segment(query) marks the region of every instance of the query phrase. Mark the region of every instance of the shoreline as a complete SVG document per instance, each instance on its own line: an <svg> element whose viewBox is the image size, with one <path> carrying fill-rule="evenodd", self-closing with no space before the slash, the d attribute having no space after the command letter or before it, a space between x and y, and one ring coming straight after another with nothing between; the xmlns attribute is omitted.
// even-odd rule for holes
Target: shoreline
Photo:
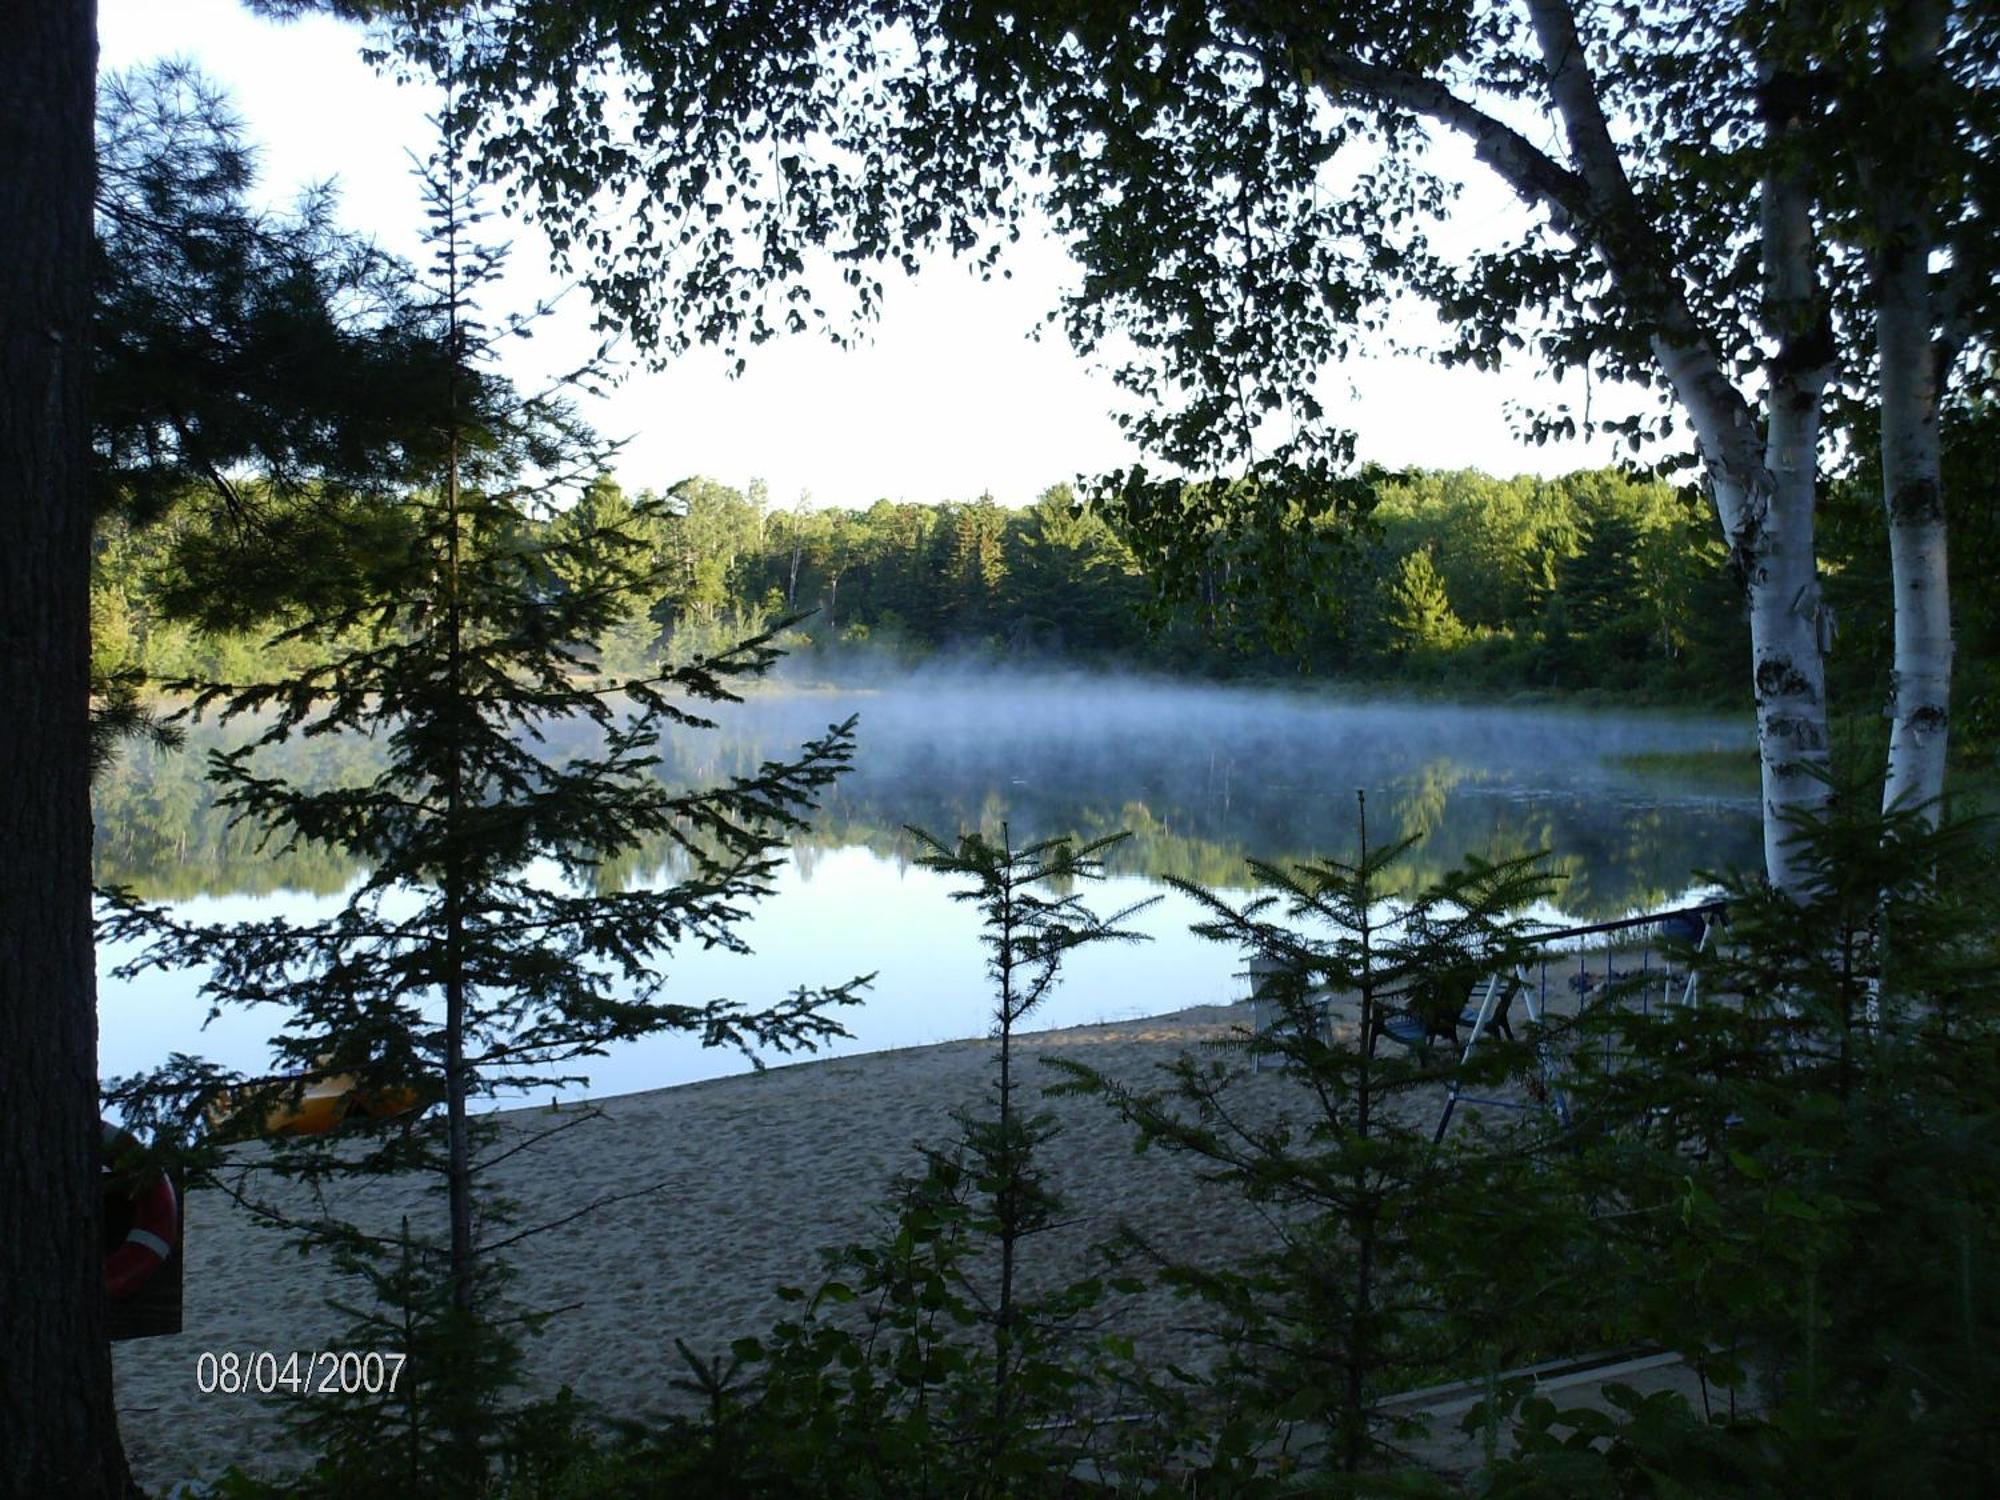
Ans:
<svg viewBox="0 0 2000 1500"><path fill-rule="evenodd" d="M782 697L878 696L937 677L970 676L998 685L1088 678L1169 689L1211 689L1299 696L1325 703L1371 706L1506 708L1634 713L1665 719L1722 719L1741 724L1743 711L1732 696L1692 698L1596 687L1576 688L1414 680L1409 678L1308 676L1260 672L1232 675L1180 672L1149 664L1085 658L1021 659L940 651L878 667L852 656L843 664L862 668L847 675L820 667L808 649L791 651L772 672L735 681L730 690L745 701ZM138 702L149 709L184 709L194 701L195 694L170 692L149 686L138 693Z"/></svg>

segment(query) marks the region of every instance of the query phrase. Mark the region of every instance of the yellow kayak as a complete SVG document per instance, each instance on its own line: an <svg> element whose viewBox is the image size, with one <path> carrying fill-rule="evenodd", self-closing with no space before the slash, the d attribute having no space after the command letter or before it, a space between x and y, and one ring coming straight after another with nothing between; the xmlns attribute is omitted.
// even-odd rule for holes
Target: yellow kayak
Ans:
<svg viewBox="0 0 2000 1500"><path fill-rule="evenodd" d="M299 1089L298 1080L280 1081L258 1087L218 1095L207 1108L208 1119L218 1136L226 1139L327 1133L341 1124L356 1110L372 1118L390 1118L416 1109L424 1102L418 1090L408 1086L361 1090L355 1074L309 1074Z"/></svg>

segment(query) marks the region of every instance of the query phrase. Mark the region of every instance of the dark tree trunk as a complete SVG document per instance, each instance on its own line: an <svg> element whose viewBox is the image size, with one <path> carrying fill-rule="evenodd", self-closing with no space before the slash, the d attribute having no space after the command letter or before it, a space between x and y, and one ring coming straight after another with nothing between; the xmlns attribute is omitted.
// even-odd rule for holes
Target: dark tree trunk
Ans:
<svg viewBox="0 0 2000 1500"><path fill-rule="evenodd" d="M104 1316L96 1175L98 1142L87 731L88 426L85 402L94 167L95 0L0 0L0 355L0 800L0 1191L0 1495L116 1498L130 1483L116 1429Z"/></svg>

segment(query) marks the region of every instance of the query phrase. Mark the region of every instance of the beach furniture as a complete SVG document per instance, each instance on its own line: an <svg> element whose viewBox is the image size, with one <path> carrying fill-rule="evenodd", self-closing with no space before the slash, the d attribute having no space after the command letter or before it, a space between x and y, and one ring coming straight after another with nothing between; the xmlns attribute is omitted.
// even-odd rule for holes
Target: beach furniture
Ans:
<svg viewBox="0 0 2000 1500"><path fill-rule="evenodd" d="M1488 995L1493 1019L1472 1026L1459 1061L1464 1062L1488 1030L1512 1038L1504 1023L1509 1003L1518 995L1533 1027L1538 1076L1528 1080L1532 1102L1549 1108L1566 1129L1570 1122L1568 1099L1561 1085L1562 1064L1542 1029L1548 1008L1552 967L1551 948L1558 944L1573 944L1578 968L1568 979L1578 1008L1605 1003L1635 1003L1648 1014L1656 998L1665 1006L1698 1004L1699 973L1694 956L1710 948L1728 917L1725 903L1712 901L1700 905L1533 934L1529 941L1542 947L1542 957L1515 970L1501 992ZM1511 1110L1530 1106L1519 1100L1463 1096L1458 1079L1453 1079L1433 1139L1441 1140L1460 1101ZM1639 941L1637 968L1631 965L1632 950L1617 945ZM1624 953L1625 969L1614 968L1613 957ZM1583 940L1597 940L1602 946L1586 947ZM1606 1036L1607 1062L1612 1041ZM1595 957L1599 972L1590 972Z"/></svg>
<svg viewBox="0 0 2000 1500"><path fill-rule="evenodd" d="M1403 997L1406 1003L1387 1005L1377 1014L1376 1033L1413 1050L1422 1050L1439 1041L1458 1047L1461 1030L1472 1032L1467 1051L1480 1035L1493 1032L1512 1040L1511 1006L1524 987L1520 975L1495 973L1449 981L1442 996Z"/></svg>
<svg viewBox="0 0 2000 1500"><path fill-rule="evenodd" d="M1439 1040L1457 1046L1461 1029L1482 1027L1511 1039L1511 1003L1522 987L1515 976L1488 997L1485 978L1472 977L1450 982L1447 994L1418 997L1402 991L1381 994L1374 1018L1375 1038L1384 1037L1415 1050ZM1287 1002L1286 985L1293 983L1283 959L1259 954L1250 960L1252 1028L1257 1037L1272 1038L1297 1027L1302 1012L1319 1038L1327 1038L1335 996L1329 989L1305 990L1297 1001ZM1261 1071L1270 1057L1261 1050L1253 1056L1253 1071Z"/></svg>
<svg viewBox="0 0 2000 1500"><path fill-rule="evenodd" d="M1379 995L1368 1040L1371 1045L1385 1038L1420 1054L1440 1045L1455 1048L1461 1068L1484 1039L1493 1035L1514 1041L1513 1010L1518 1003L1527 1016L1535 1064L1518 1099L1465 1095L1454 1067L1433 1138L1441 1141L1460 1102L1510 1110L1547 1108L1565 1128L1570 1124L1569 1101L1561 1082L1565 1064L1546 1025L1552 991L1561 992L1566 968L1573 1013L1601 1004L1636 1005L1641 1011L1700 1003L1698 954L1712 948L1728 918L1725 903L1711 900L1694 906L1530 933L1525 940L1536 950L1515 964L1443 974L1415 988ZM1268 1039L1307 1023L1324 1039L1335 1002L1352 1000L1324 990L1301 990L1302 980L1280 956L1259 953L1250 959L1252 1022L1256 1037ZM1253 1069L1262 1070L1269 1053L1261 1048L1253 1057Z"/></svg>

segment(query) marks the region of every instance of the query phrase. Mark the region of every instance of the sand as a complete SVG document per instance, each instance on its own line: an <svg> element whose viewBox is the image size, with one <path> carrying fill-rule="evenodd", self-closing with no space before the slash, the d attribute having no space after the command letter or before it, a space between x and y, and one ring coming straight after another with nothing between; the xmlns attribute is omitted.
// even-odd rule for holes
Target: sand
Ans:
<svg viewBox="0 0 2000 1500"><path fill-rule="evenodd" d="M511 1156L491 1173L496 1186L517 1202L519 1224L551 1221L597 1200L638 1193L516 1246L514 1295L529 1306L564 1309L527 1348L527 1390L550 1394L563 1385L617 1413L632 1414L676 1403L669 1381L684 1372L674 1340L709 1355L785 1315L776 1287L816 1284L820 1249L868 1236L893 1176L920 1165L914 1142L946 1143L954 1108L978 1105L995 1075L996 1042L972 1040L786 1066L596 1102L600 1113ZM267 1470L298 1462L274 1411L254 1397L201 1393L195 1376L202 1351L317 1350L346 1322L324 1300L346 1289L323 1254L303 1259L281 1233L258 1228L221 1191L190 1195L183 1333L115 1346L120 1427L136 1473L156 1493L249 1459ZM1123 1222L1187 1257L1228 1264L1271 1242L1273 1228L1232 1191L1198 1181L1191 1164L1162 1151L1134 1155L1129 1128L1100 1100L1046 1099L1064 1128L1045 1158L1070 1207L1069 1223L1035 1240L1026 1255L1033 1281L1058 1281L1085 1271L1088 1246ZM1164 1085L1157 1069L1182 1052L1242 1031L1248 1007L1203 1007L1155 1019L1032 1033L1018 1041L1031 1087L1054 1080L1042 1056L1079 1059L1126 1083ZM335 1205L356 1222L392 1229L401 1214L441 1220L442 1202L419 1184L397 1181L346 1187ZM1189 1309L1156 1293L1121 1308L1119 1326L1146 1347L1173 1347ZM505 1112L499 1150L568 1123L582 1106ZM1246 1108L1274 1109L1298 1091L1273 1069L1240 1084Z"/></svg>

